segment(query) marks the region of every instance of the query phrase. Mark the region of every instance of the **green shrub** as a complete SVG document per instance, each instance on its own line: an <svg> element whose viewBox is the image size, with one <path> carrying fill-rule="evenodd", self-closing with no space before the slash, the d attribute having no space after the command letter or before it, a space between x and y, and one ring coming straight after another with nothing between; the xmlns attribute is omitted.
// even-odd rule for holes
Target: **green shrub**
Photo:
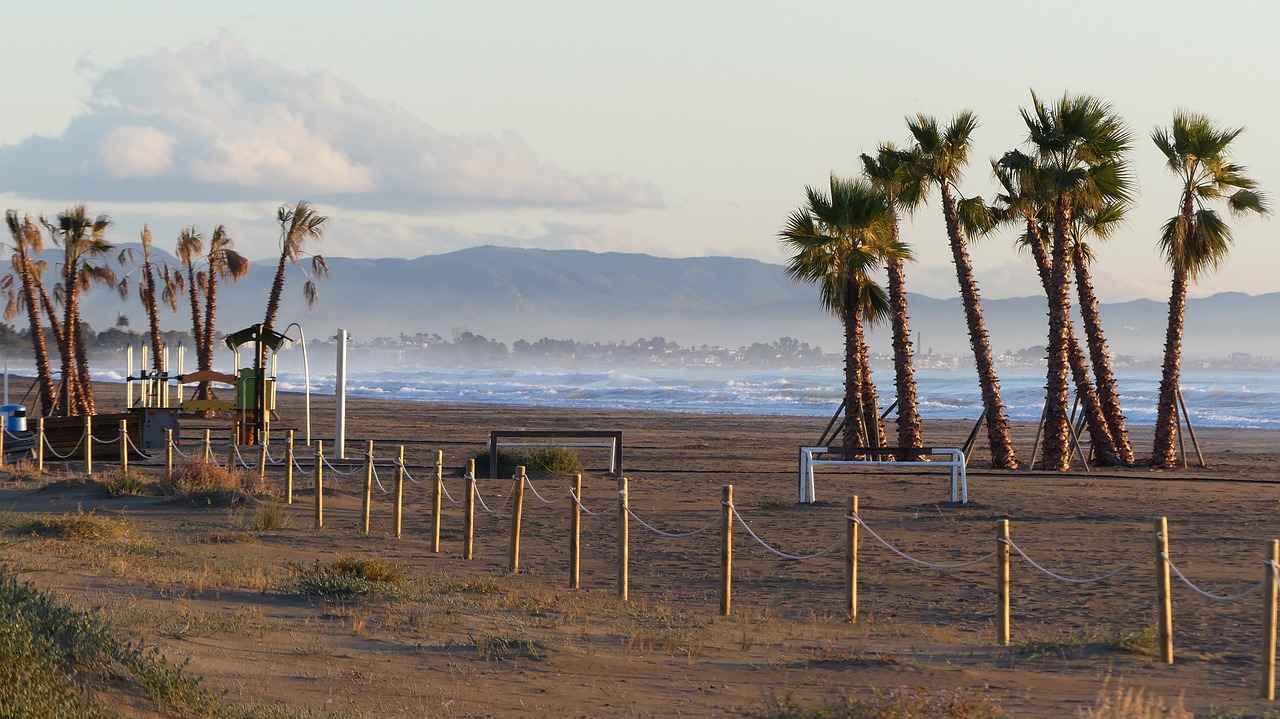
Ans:
<svg viewBox="0 0 1280 719"><path fill-rule="evenodd" d="M81 612L56 602L49 594L17 581L7 569L0 569L0 704L6 717L96 717L104 715L90 695L92 687L109 687L127 690L129 684L137 685L151 698L191 715L214 716L220 709L219 699L199 686L199 680L168 664L156 649L116 637L95 612Z"/></svg>
<svg viewBox="0 0 1280 719"><path fill-rule="evenodd" d="M386 594L407 579L402 567L385 563L381 560L346 556L342 556L327 565L316 560L312 566L300 569L295 584L295 591L301 595L317 597L330 602L348 601L372 595Z"/></svg>
<svg viewBox="0 0 1280 719"><path fill-rule="evenodd" d="M139 477L131 473L126 473L99 479L98 495L107 498L116 498L125 496L146 494L146 483Z"/></svg>
<svg viewBox="0 0 1280 719"><path fill-rule="evenodd" d="M128 525L121 520L99 517L89 513L78 512L59 515L40 515L17 524L10 530L12 534L37 536L72 541L118 540L128 532Z"/></svg>
<svg viewBox="0 0 1280 719"><path fill-rule="evenodd" d="M501 477L509 477L515 474L519 466L525 466L528 474L539 475L574 474L583 472L583 466L575 449L568 447L544 446L510 451L499 449L497 475ZM474 454L477 476L488 476L489 468L489 451L486 449Z"/></svg>
<svg viewBox="0 0 1280 719"><path fill-rule="evenodd" d="M258 507L253 520L253 528L259 532L273 531L286 528L290 525L288 513L280 504L268 503Z"/></svg>

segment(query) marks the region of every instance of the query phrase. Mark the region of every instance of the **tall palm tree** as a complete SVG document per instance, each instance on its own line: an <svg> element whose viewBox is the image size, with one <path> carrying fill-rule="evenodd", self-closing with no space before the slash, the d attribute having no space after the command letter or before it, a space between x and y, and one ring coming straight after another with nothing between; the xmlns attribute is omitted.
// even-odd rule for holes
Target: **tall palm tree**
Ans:
<svg viewBox="0 0 1280 719"><path fill-rule="evenodd" d="M910 256L909 251L884 252L894 356L898 444L903 447L919 447L923 445L922 430L912 358L904 266ZM878 150L876 156L861 154L865 176L884 192L888 201L889 245L906 249L900 240L899 211L914 211L920 194L917 185L919 177L910 171L912 160L908 153L897 149L891 144L884 144Z"/></svg>
<svg viewBox="0 0 1280 719"><path fill-rule="evenodd" d="M40 317L40 307L35 286L44 267L38 257L43 251L42 232L29 215L19 220L17 212L9 209L6 213L6 220L12 240L11 274L4 279L4 289L8 299L4 313L5 321L15 318L20 308L26 311L37 372L38 394L41 416L47 416L53 413L56 400L56 391L50 358ZM15 279L18 287L12 287Z"/></svg>
<svg viewBox="0 0 1280 719"><path fill-rule="evenodd" d="M993 173L1003 190L996 197L994 210L997 223L1004 225L1022 225L1024 229L1018 241L1019 246L1029 250L1047 299L1050 290L1051 268L1047 246L1052 232L1052 202L1044 191L1040 169L1033 158L1017 150L1007 152L999 161L992 162ZM1094 448L1105 464L1122 464L1111 429L1090 376L1088 363L1077 339L1069 317L1067 326L1070 369Z"/></svg>
<svg viewBox="0 0 1280 719"><path fill-rule="evenodd" d="M201 294L203 286L207 281L207 274L201 271L200 264L204 250L204 236L195 226L181 229L177 243L175 254L181 266L181 270L185 275L182 281L185 285L191 316L193 340L196 346L197 358L201 357L203 353L202 347L204 338ZM197 388L197 398L203 399L207 397L207 392ZM207 386L202 382L202 388Z"/></svg>
<svg viewBox="0 0 1280 719"><path fill-rule="evenodd" d="M115 274L107 264L96 264L114 246L105 240L105 234L112 223L108 215L89 216L84 204L80 204L58 214L54 223L45 222L55 241L63 250L63 263L60 287L64 311L62 333L62 374L71 400L66 408L68 414L94 414L96 410L89 373L85 340L81 326L80 295L91 288L94 283L115 284Z"/></svg>
<svg viewBox="0 0 1280 719"><path fill-rule="evenodd" d="M1257 190L1257 182L1246 175L1246 168L1231 161L1231 145L1244 129L1220 127L1204 114L1180 111L1174 114L1172 127L1154 129L1151 138L1166 158L1166 166L1181 182L1178 213L1165 223L1160 240L1160 248L1172 272L1165 351L1159 395L1152 462L1156 467L1171 468L1176 465L1177 395L1180 378L1180 361L1188 285L1225 262L1232 242L1232 229L1209 203L1222 200L1233 215L1270 214L1267 198Z"/></svg>
<svg viewBox="0 0 1280 719"><path fill-rule="evenodd" d="M227 233L224 225L219 225L214 231L210 239L209 250L205 258L207 270L203 335L201 352L198 356L199 369L208 370L212 368L214 349L214 342L216 335L215 324L218 283L225 278L237 283L249 270L249 261L233 248L235 242Z"/></svg>
<svg viewBox="0 0 1280 719"><path fill-rule="evenodd" d="M977 126L977 119L971 112L965 111L958 114L943 128L935 118L921 114L906 120L914 141L913 153L915 170L921 180L921 191L936 186L941 196L942 207L970 339L982 393L993 466L1013 470L1019 465L1002 399L989 339L982 313L978 289L968 252L954 187L968 161L972 135Z"/></svg>
<svg viewBox="0 0 1280 719"><path fill-rule="evenodd" d="M877 433L878 415L873 406L868 414L865 379L869 376L863 330L865 316L879 317L888 311L883 291L868 279L882 261L882 248L891 243L887 196L867 181L842 179L831 175L829 194L812 187L806 188L807 204L792 212L779 236L793 254L786 268L792 280L817 283L822 305L842 320L845 340L845 395L846 417L843 440L846 446L857 446Z"/></svg>
<svg viewBox="0 0 1280 719"><path fill-rule="evenodd" d="M298 264L307 253L308 241L318 242L323 239L327 217L320 214L305 200L292 207L284 205L278 209L277 218L282 230L280 240L280 256L276 272L270 289L263 327L264 332L273 330L276 322L288 264ZM302 291L308 307L313 307L318 298L316 281L328 276L328 266L321 255L311 255L311 270L307 275L307 280Z"/></svg>
<svg viewBox="0 0 1280 719"><path fill-rule="evenodd" d="M182 279L181 273L175 273L166 263L157 263L154 259L152 233L145 224L140 234L143 260L141 265L136 268L142 273L138 286L138 297L148 318L149 340L152 348L153 370L158 373L162 370L163 336L160 325L159 308L161 302L170 307L170 311L177 312L177 295L181 291ZM116 288L122 299L127 297L130 289L129 276L127 273L119 282Z"/></svg>
<svg viewBox="0 0 1280 719"><path fill-rule="evenodd" d="M1109 105L1091 96L1064 94L1059 100L1047 105L1032 92L1032 110L1021 110L1031 146L1041 169L1046 191L1052 199L1053 226L1048 297L1049 320L1044 443L1044 468L1063 472L1070 468L1070 424L1067 405L1068 391L1070 300L1070 253L1072 213L1076 206L1096 207L1106 203L1126 203L1131 199L1132 187L1126 155L1131 146L1131 135Z"/></svg>

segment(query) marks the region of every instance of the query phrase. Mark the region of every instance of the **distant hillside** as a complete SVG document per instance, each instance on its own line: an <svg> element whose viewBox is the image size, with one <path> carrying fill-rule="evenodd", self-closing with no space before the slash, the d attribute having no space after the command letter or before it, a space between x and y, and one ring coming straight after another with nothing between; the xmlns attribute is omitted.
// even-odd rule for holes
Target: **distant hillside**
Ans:
<svg viewBox="0 0 1280 719"><path fill-rule="evenodd" d="M533 250L487 246L413 259L367 259L328 258L332 277L320 285L320 304L308 313L300 295L304 276L292 267L281 312L281 324L300 322L312 338L331 335L338 326L350 330L357 340L419 332L449 335L458 328L510 343L516 339L630 340L660 335L686 346L713 345L737 346L789 336L838 352L841 342L839 323L821 310L814 287L792 285L781 266L747 259L722 257L670 259L637 254ZM1190 302L1186 331L1187 357L1219 357L1237 352L1280 357L1280 292L1259 296L1225 293ZM1143 357L1160 354L1164 339L1165 304L1141 300L1102 306L1112 351ZM983 301L994 349L999 352L1044 344L1044 299L1030 297ZM921 352L968 353L968 342L958 298L940 299L911 295L911 323ZM229 331L260 321L274 265L257 261L246 279L220 292L219 328ZM98 330L112 325L122 311L139 330L145 319L135 300L124 303L113 294L96 289L86 307L86 319ZM187 314L167 315L165 328L188 328ZM877 349L888 350L887 339L881 331L871 337Z"/></svg>

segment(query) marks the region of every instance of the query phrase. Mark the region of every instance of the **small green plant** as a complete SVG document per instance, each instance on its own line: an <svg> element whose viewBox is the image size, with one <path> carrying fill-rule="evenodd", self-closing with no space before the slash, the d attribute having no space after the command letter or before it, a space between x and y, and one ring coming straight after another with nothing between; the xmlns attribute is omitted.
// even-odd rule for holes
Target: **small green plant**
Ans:
<svg viewBox="0 0 1280 719"><path fill-rule="evenodd" d="M475 642L478 654L481 659L488 661L496 661L516 659L542 659L549 655L550 646L545 642L527 637L522 631L497 634L483 634Z"/></svg>
<svg viewBox="0 0 1280 719"><path fill-rule="evenodd" d="M1145 655L1153 655L1157 653L1159 633L1157 625L1153 624L1141 630L1123 633L1111 638L1106 641L1108 649L1115 651L1121 651Z"/></svg>
<svg viewBox="0 0 1280 719"><path fill-rule="evenodd" d="M99 478L98 495L105 498L116 498L134 495L142 495L146 493L147 485L140 477L131 473L126 473L107 477Z"/></svg>
<svg viewBox="0 0 1280 719"><path fill-rule="evenodd" d="M281 505L273 503L267 503L260 506L255 513L252 525L254 529L260 532L274 531L290 527L289 515Z"/></svg>
<svg viewBox="0 0 1280 719"><path fill-rule="evenodd" d="M549 446L532 448L526 453L524 462L528 472L546 475L573 474L582 472L583 467L576 450L566 447Z"/></svg>
<svg viewBox="0 0 1280 719"><path fill-rule="evenodd" d="M295 591L300 594L318 597L326 601L337 602L354 600L373 595L386 594L407 580L402 567L385 563L381 560L342 555L327 565L317 560L312 566L300 569L295 584Z"/></svg>

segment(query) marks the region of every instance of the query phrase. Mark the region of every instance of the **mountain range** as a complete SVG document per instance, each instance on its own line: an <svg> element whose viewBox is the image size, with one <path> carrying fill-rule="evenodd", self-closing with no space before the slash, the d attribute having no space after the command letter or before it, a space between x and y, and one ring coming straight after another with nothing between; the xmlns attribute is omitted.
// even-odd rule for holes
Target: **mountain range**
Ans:
<svg viewBox="0 0 1280 719"><path fill-rule="evenodd" d="M842 344L839 322L820 307L815 287L791 283L782 266L743 258L713 257L672 259L636 254L484 246L410 259L327 258L331 276L320 284L320 302L309 312L302 298L303 275L299 267L290 267L278 324L300 323L312 339L348 329L356 341L418 333L449 335L464 330L506 342L543 338L624 341L661 336L685 346L717 345L735 347L789 336L836 353ZM1189 301L1184 344L1187 358L1218 358L1240 351L1258 357L1280 356L1280 292L1256 296L1229 292ZM1167 309L1163 301L1138 300L1101 306L1112 351L1145 359L1159 354L1163 348ZM982 301L994 351L1001 353L1044 344L1046 306L1042 296ZM967 354L968 344L959 297L944 299L909 295L912 332L919 352ZM275 267L272 259L254 262L246 279L220 288L218 326L221 331L233 331L260 321ZM123 301L107 290L95 289L84 306L85 319L96 329L110 327L122 313L137 330L146 320L135 298ZM165 313L165 329L186 329L190 323L183 303L176 314ZM871 334L872 350L888 351L887 332L879 329ZM172 257L158 250L158 257L177 267Z"/></svg>

